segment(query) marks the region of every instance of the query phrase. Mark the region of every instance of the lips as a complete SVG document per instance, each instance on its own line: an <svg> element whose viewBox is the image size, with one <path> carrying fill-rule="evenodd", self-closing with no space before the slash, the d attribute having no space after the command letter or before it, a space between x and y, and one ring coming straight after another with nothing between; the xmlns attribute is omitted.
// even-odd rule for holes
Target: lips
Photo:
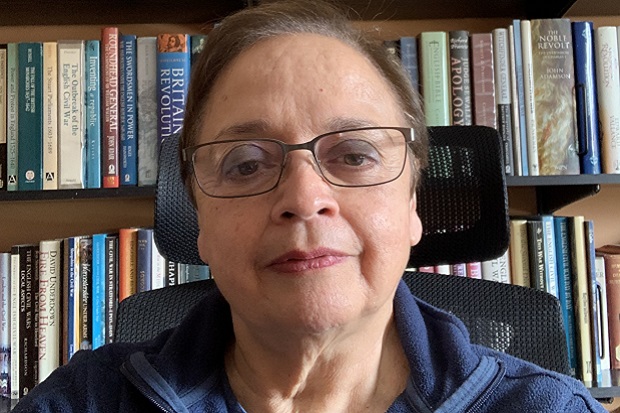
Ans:
<svg viewBox="0 0 620 413"><path fill-rule="evenodd" d="M296 273L325 268L338 264L344 261L349 256L341 251L325 248L320 248L312 251L306 251L294 250L280 256L271 262L268 267L274 271L286 273Z"/></svg>

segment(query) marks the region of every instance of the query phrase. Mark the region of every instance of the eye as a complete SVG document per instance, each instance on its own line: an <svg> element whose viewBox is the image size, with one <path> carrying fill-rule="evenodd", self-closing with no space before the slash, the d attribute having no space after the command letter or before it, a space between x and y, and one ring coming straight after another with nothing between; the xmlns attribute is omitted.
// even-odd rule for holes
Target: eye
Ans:
<svg viewBox="0 0 620 413"><path fill-rule="evenodd" d="M274 170L279 171L280 158L277 152L253 142L251 143L236 144L222 159L220 168L221 178L226 181L239 182L251 179L257 179L266 175L270 176Z"/></svg>
<svg viewBox="0 0 620 413"><path fill-rule="evenodd" d="M333 143L330 147L325 149L321 154L322 162L328 167L341 167L345 168L352 167L358 168L365 167L370 167L380 162L380 156L379 152L375 147L372 142L362 139L342 139Z"/></svg>

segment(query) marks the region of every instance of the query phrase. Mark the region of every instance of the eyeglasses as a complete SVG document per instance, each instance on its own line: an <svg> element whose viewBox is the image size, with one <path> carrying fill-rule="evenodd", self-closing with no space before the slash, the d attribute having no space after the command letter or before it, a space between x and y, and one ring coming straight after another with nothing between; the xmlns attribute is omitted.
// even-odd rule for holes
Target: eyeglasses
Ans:
<svg viewBox="0 0 620 413"><path fill-rule="evenodd" d="M390 127L365 127L322 134L307 142L299 144L289 144L273 139L235 139L211 142L183 149L182 156L184 162L191 162L191 167L198 186L208 196L219 198L230 198L254 196L271 191L279 184L287 159L287 153L297 150L308 150L312 153L319 170L325 180L333 185L343 187L364 187L380 185L396 180L403 172L407 156L408 144L414 141L414 132L412 128Z"/></svg>

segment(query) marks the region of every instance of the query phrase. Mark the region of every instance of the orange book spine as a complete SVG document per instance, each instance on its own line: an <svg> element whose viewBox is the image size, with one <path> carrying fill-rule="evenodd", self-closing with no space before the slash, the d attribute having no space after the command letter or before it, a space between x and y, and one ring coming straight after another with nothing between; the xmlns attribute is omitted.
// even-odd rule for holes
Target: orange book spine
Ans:
<svg viewBox="0 0 620 413"><path fill-rule="evenodd" d="M137 228L123 228L119 230L119 302L131 295L136 293L137 287Z"/></svg>

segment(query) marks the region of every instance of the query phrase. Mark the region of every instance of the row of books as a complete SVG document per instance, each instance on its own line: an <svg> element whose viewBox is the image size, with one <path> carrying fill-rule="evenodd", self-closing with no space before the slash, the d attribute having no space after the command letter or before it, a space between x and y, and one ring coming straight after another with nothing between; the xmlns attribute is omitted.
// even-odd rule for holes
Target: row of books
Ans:
<svg viewBox="0 0 620 413"><path fill-rule="evenodd" d="M117 303L135 293L210 278L209 267L180 264L168 261L160 254L155 244L152 228L123 228L115 233L102 233L42 241L38 243L12 246L11 252L0 253L0 395L16 399L23 396L59 366L66 363L79 349L93 349L113 341Z"/></svg>
<svg viewBox="0 0 620 413"><path fill-rule="evenodd" d="M158 145L160 141L181 129L189 80L192 56L197 56L207 36L170 33L141 37L120 33L117 27L104 27L100 39L10 43L0 45L0 190L43 190L155 185L156 180Z"/></svg>
<svg viewBox="0 0 620 413"><path fill-rule="evenodd" d="M417 37L406 37L386 42L388 49L399 56L414 84L418 86L423 99L426 120L429 126L463 125L484 125L498 129L503 142L505 174L518 176L620 173L620 130L617 126L620 119L620 73L618 65L618 29L611 26L594 28L593 22L564 19L515 20L507 27L498 28L489 33L470 33L464 30L423 32Z"/></svg>

